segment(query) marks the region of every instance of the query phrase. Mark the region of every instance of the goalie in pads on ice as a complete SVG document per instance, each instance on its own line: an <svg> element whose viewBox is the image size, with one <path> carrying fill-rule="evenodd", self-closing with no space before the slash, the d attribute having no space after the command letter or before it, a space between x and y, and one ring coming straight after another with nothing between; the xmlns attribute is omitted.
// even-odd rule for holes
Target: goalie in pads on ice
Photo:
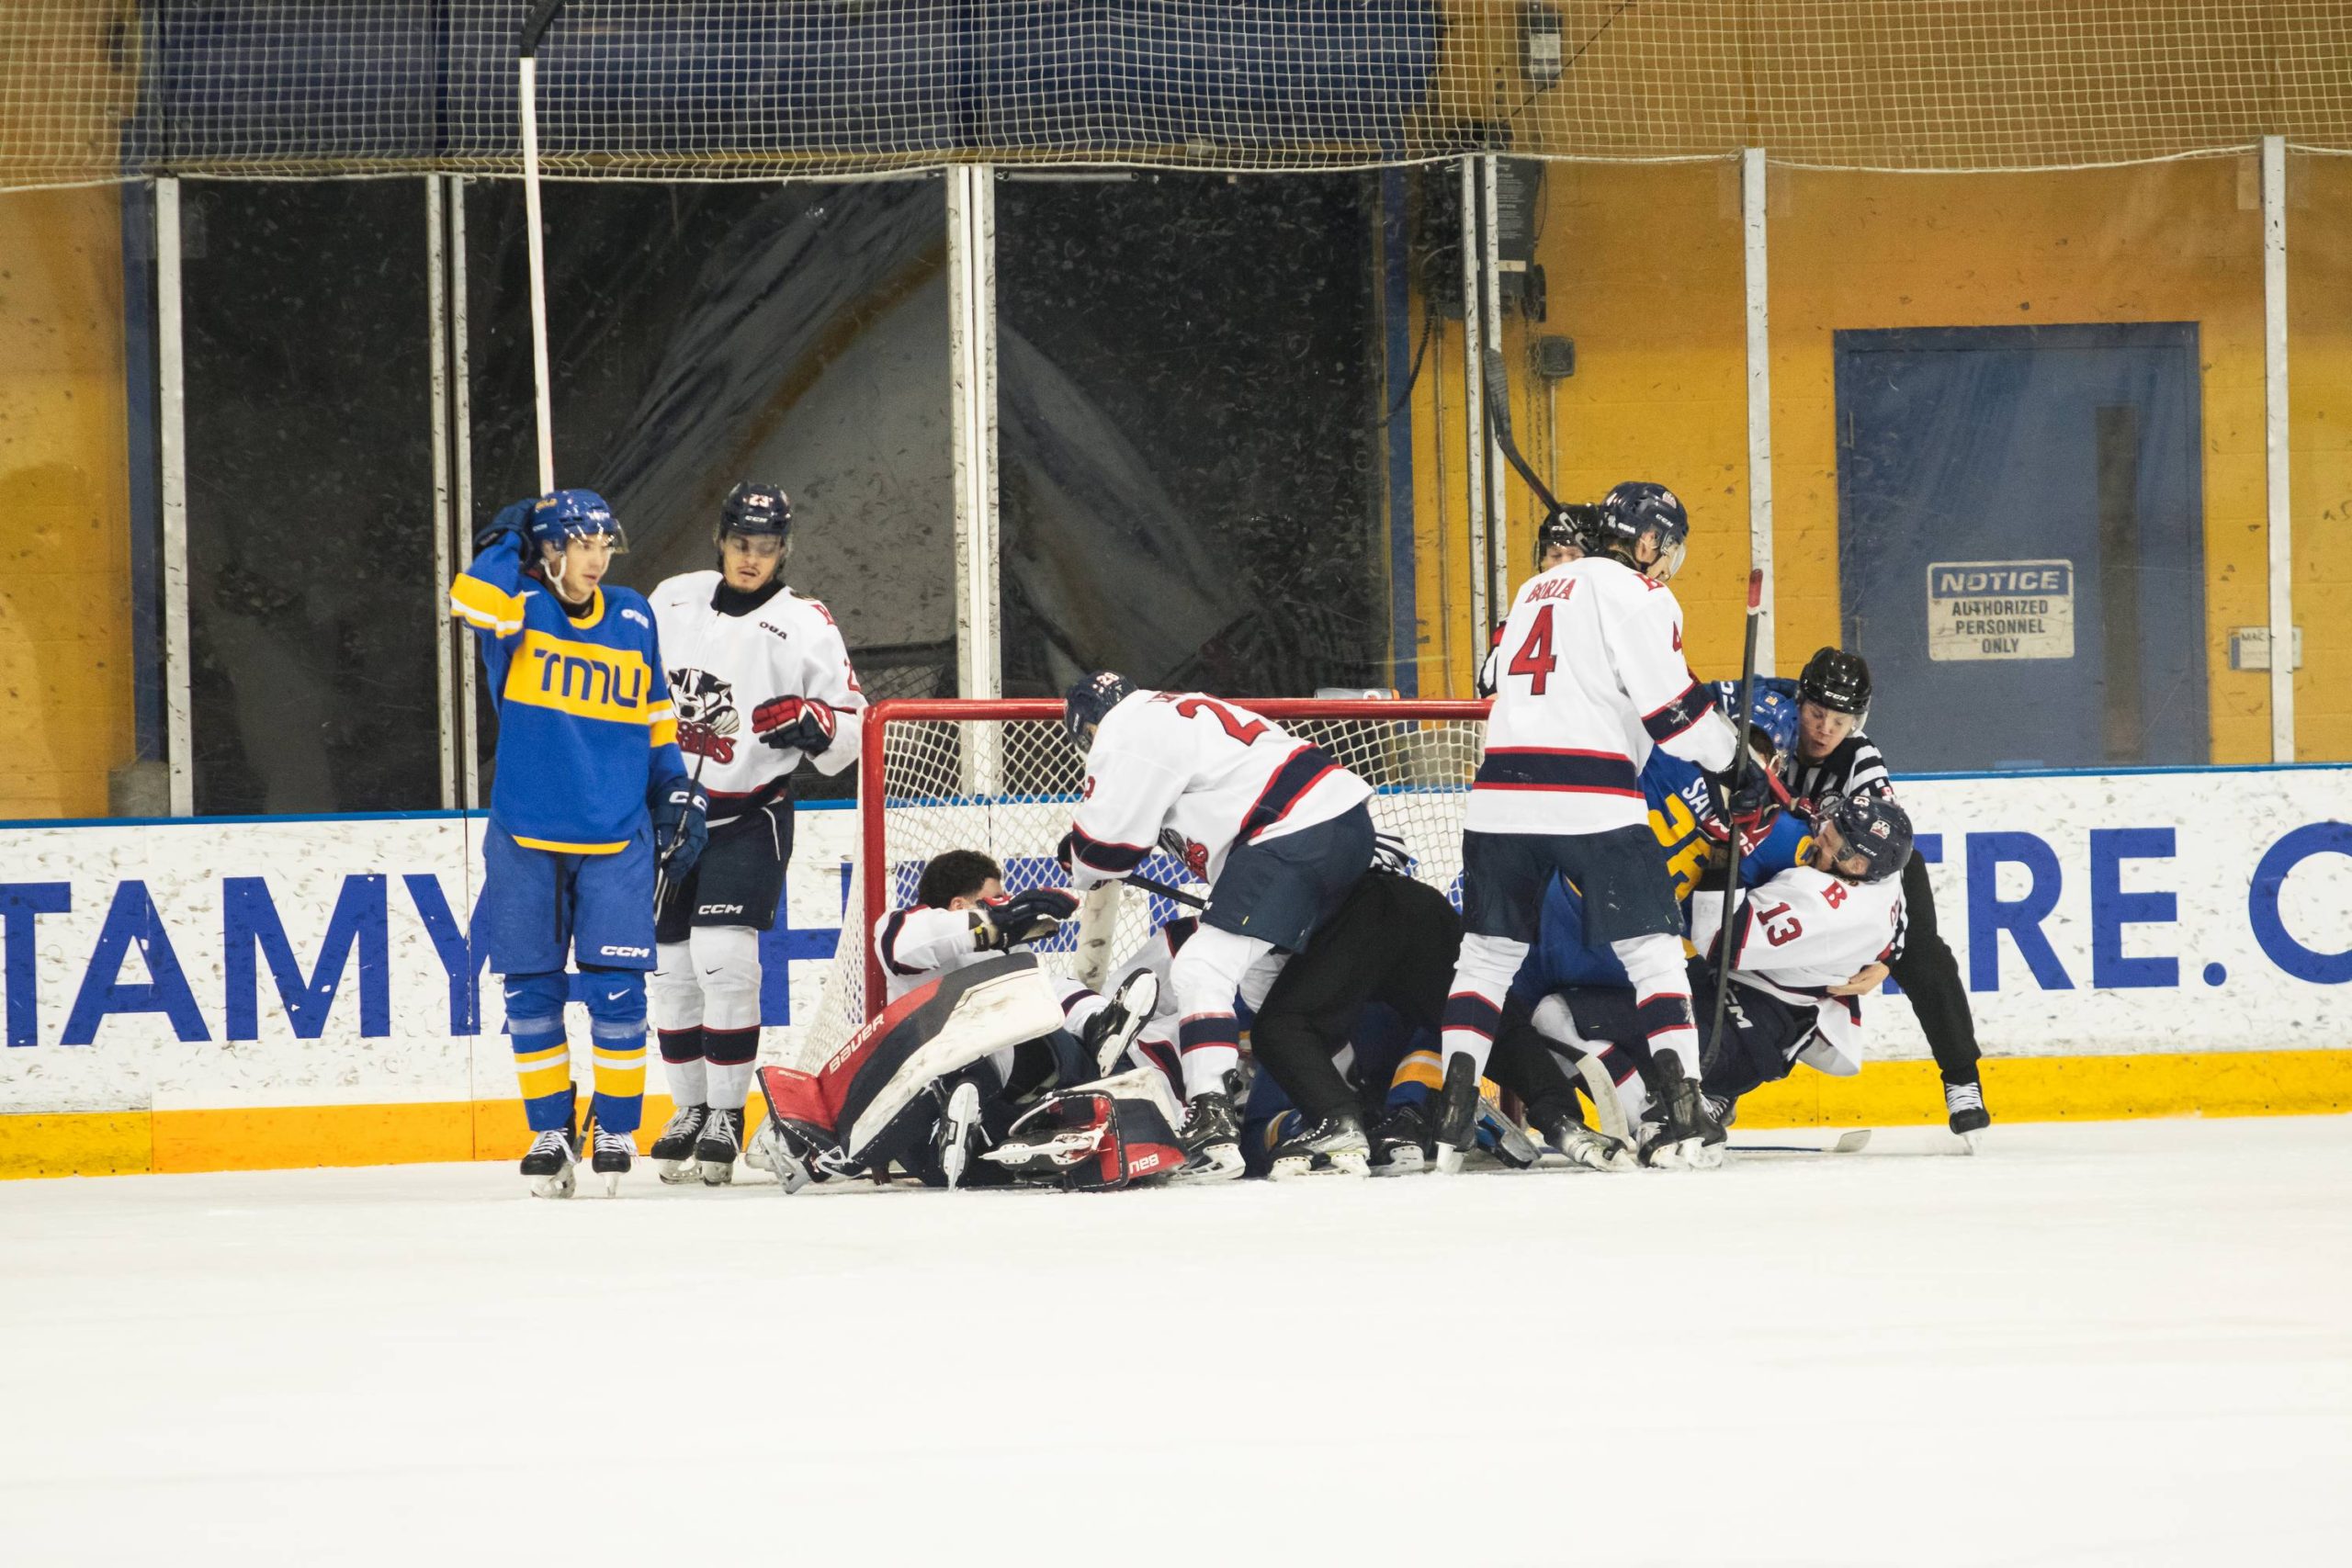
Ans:
<svg viewBox="0 0 2352 1568"><path fill-rule="evenodd" d="M958 850L937 855L925 866L914 905L882 917L872 937L887 979L888 1009L814 1074L773 1067L760 1076L771 1117L754 1143L754 1162L770 1166L790 1191L809 1179L880 1169L894 1161L923 1180L954 1186L975 1175L970 1156L1005 1133L1017 1112L1051 1089L1091 1081L1111 1072L1151 1018L1159 998L1158 971L1148 964L1131 973L1114 997L1103 997L1076 980L1045 972L1023 953L1023 1007L979 1011L962 999L972 976L1006 974L1005 953L1050 935L1078 910L1079 897L1066 888L1040 887L1007 895L998 863L979 852ZM874 1100L890 1108L879 1120L865 1108L843 1121L843 1107L865 1107ZM1159 1096L1175 1115L1171 1093Z"/></svg>

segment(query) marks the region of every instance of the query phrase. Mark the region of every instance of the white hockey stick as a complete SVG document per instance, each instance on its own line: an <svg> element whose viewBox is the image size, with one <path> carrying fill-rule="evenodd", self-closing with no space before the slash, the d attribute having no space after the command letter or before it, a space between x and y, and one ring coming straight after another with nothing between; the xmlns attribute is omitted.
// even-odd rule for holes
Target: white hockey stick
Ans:
<svg viewBox="0 0 2352 1568"><path fill-rule="evenodd" d="M1735 1142L1727 1145L1729 1151L1736 1154L1843 1154L1859 1152L1867 1146L1871 1137L1871 1129L1856 1129L1840 1133L1826 1144L1815 1143L1749 1144Z"/></svg>
<svg viewBox="0 0 2352 1568"><path fill-rule="evenodd" d="M540 0L526 20L517 40L518 87L528 250L537 468L541 494L551 493L555 487L552 446L551 406L544 252L541 216L537 92L537 49L563 0Z"/></svg>

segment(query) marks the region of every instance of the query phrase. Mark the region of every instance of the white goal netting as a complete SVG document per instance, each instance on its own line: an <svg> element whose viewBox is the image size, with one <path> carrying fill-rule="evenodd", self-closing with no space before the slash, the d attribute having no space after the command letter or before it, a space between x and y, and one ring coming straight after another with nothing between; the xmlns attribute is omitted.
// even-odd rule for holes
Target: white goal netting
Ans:
<svg viewBox="0 0 2352 1568"><path fill-rule="evenodd" d="M1085 780L1083 761L1062 734L1059 702L1034 701L885 703L869 711L862 762L859 843L838 951L816 1019L798 1043L793 1059L804 1067L824 1060L878 1009L881 979L871 940L875 922L891 909L912 904L923 869L933 856L955 849L982 850L1002 865L1008 890L1068 884L1055 855ZM1415 874L1459 899L1461 814L1484 741L1483 703L1240 699L1244 705L1325 750L1375 787L1372 809L1377 827L1402 839L1416 859ZM1131 888L1122 897L1111 951L1114 961L1136 948L1154 929L1187 912L1169 899ZM1076 932L1068 929L1034 949L1054 970L1069 972L1075 961ZM1144 862L1138 874L1173 886L1188 882L1181 863L1161 852Z"/></svg>

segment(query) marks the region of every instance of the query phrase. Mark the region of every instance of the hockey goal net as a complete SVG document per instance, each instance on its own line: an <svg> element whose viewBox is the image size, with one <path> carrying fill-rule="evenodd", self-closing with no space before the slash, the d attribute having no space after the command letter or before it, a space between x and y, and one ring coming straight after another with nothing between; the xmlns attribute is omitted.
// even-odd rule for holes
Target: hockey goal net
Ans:
<svg viewBox="0 0 2352 1568"><path fill-rule="evenodd" d="M910 905L929 859L954 848L985 851L1002 867L1008 891L1068 883L1055 856L1085 783L1084 761L1062 733L1060 701L1031 700L885 701L868 710L860 762L859 839L835 961L816 1019L793 1055L802 1066L821 1062L882 1006L886 987L871 938L876 923L890 909ZM1371 807L1378 829L1403 840L1415 859L1415 874L1459 900L1461 815L1483 744L1485 703L1381 699L1235 699L1307 742L1318 745L1375 788ZM1114 963L1136 949L1157 927L1188 912L1170 900L1130 887L1119 897L1110 953ZM1074 923L1034 950L1051 969L1068 972L1077 962ZM1163 851L1147 859L1138 874L1172 886L1188 884L1182 864Z"/></svg>

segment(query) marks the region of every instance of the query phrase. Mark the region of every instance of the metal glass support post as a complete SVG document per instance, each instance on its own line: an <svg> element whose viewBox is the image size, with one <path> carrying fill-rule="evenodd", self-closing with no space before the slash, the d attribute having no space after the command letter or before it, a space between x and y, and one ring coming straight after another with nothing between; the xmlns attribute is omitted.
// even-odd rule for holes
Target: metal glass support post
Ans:
<svg viewBox="0 0 2352 1568"><path fill-rule="evenodd" d="M180 187L177 178L164 177L155 181L160 487L163 536L164 628L169 809L174 817L195 816L192 745L183 330Z"/></svg>
<svg viewBox="0 0 2352 1568"><path fill-rule="evenodd" d="M457 800L456 751L456 716L452 688L453 645L447 617L441 609L451 576L451 505L448 448L445 219L442 176L428 174L424 179L426 210L430 407L433 481L434 564L428 597L436 658L436 699L441 809L453 809Z"/></svg>
<svg viewBox="0 0 2352 1568"><path fill-rule="evenodd" d="M953 464L954 473L958 695L967 698L994 698L1002 693L998 583L1000 565L996 411L993 169L988 164L957 164L947 173L947 201ZM982 738L964 757L965 784L974 794L994 794L999 771L992 733L983 728Z"/></svg>
<svg viewBox="0 0 2352 1568"><path fill-rule="evenodd" d="M2272 761L2282 763L2295 761L2294 671L2287 309L2285 148L2282 135L2261 139L2261 172L2264 251L2265 361L2270 716Z"/></svg>
<svg viewBox="0 0 2352 1568"><path fill-rule="evenodd" d="M1492 438L1490 429L1481 429L1481 460L1487 485L1489 602L1494 618L1501 618L1511 601L1507 468L1498 444ZM1499 353L1503 346L1499 254L1498 157L1490 153L1480 158L1484 220L1481 225L1482 343ZM1482 645L1486 628L1480 627Z"/></svg>
<svg viewBox="0 0 2352 1568"><path fill-rule="evenodd" d="M1757 672L1765 675L1776 674L1775 615L1776 579L1773 565L1773 500L1771 461L1766 154L1763 148L1747 148L1742 152L1741 179L1745 230L1746 360L1747 389L1747 469L1749 502L1750 568L1764 574L1762 606L1757 627Z"/></svg>
<svg viewBox="0 0 2352 1568"><path fill-rule="evenodd" d="M1487 489L1485 461L1488 446L1484 416L1481 282L1483 249L1478 215L1479 159L1467 154L1461 161L1460 182L1464 395L1465 478L1468 501L1472 646L1473 661L1483 658L1490 631L1488 600L1489 539L1486 502Z"/></svg>
<svg viewBox="0 0 2352 1568"><path fill-rule="evenodd" d="M472 560L473 519L470 456L469 354L468 329L468 254L465 215L466 176L457 175L448 180L448 323L452 353L451 403L455 479L453 546L459 570ZM454 641L458 674L459 736L458 740L459 806L465 810L480 810L477 661L469 635L439 606L444 637Z"/></svg>

